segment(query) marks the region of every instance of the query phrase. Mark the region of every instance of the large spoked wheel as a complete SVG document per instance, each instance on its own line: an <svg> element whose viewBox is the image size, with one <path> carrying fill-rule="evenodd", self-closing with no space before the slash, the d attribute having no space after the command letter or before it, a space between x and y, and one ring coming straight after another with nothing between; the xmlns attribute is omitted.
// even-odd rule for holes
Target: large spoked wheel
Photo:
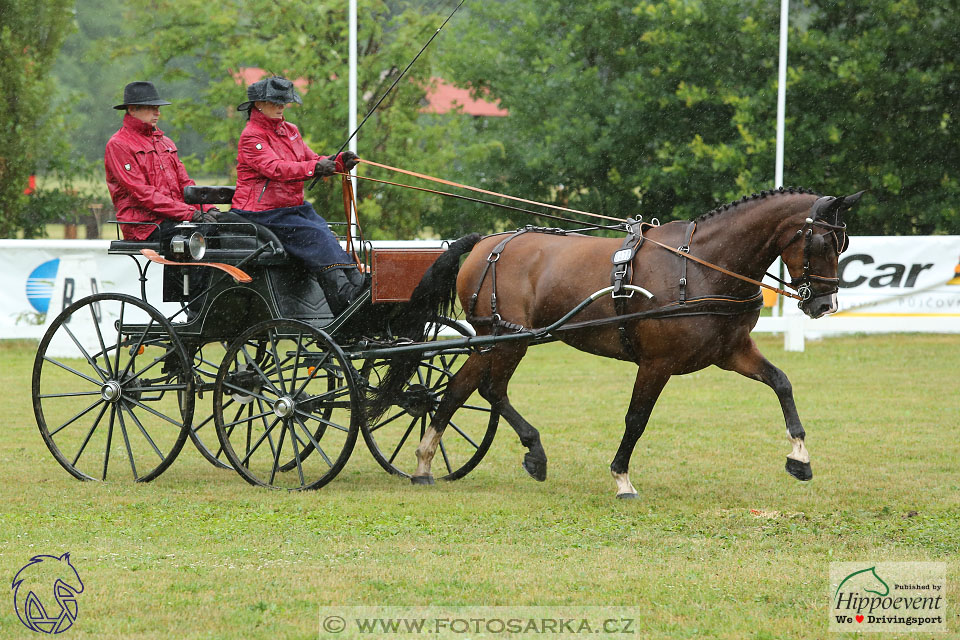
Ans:
<svg viewBox="0 0 960 640"><path fill-rule="evenodd" d="M424 353L417 369L405 386L399 403L393 406L373 425L361 424L363 436L372 455L387 472L409 478L417 468L415 450L432 420L449 383L468 357L467 353L442 351L445 337L470 336L469 332L456 321L444 318L430 328L428 339L437 341L437 351ZM454 414L443 433L434 468L445 470L445 475L436 475L441 480L455 480L463 477L475 468L486 454L495 436L500 417L478 393L474 393ZM390 362L386 360L366 361L361 369L361 376L368 385L376 387ZM443 462L443 467L437 467L436 462Z"/></svg>
<svg viewBox="0 0 960 640"><path fill-rule="evenodd" d="M210 393L202 393L198 390L196 405L193 423L189 435L194 445L204 458L214 466L221 469L232 469L217 436L212 405L212 390L218 371L220 362L216 359L225 349L224 344L212 343L196 349L193 356L193 367L199 383L203 388L208 389ZM223 410L235 420L245 411L249 411L252 398L246 397L235 398L231 396L224 404Z"/></svg>
<svg viewBox="0 0 960 640"><path fill-rule="evenodd" d="M156 309L137 298L120 294L95 294L68 306L53 322L40 343L34 365L32 383L34 409L40 433L57 462L79 480L132 478L143 483L157 477L175 460L188 436L194 408L193 375L185 350L169 322Z"/></svg>
<svg viewBox="0 0 960 640"><path fill-rule="evenodd" d="M340 349L327 334L305 323L291 320L270 320L254 326L231 344L219 369L213 397L216 428L221 447L231 465L251 484L272 488L294 490L318 489L332 480L344 467L354 447L362 418L357 387L348 362ZM245 408L231 414L226 407L231 400Z"/></svg>

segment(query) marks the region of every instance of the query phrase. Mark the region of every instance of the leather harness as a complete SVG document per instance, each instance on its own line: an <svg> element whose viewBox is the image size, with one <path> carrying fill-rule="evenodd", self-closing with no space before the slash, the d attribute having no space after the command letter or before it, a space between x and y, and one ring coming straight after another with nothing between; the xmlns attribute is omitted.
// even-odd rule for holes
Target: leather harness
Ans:
<svg viewBox="0 0 960 640"><path fill-rule="evenodd" d="M681 259L678 300L652 310L626 313L626 299L632 297L633 291L625 290L623 285L632 284L634 272L632 262L645 240L642 230L644 223L630 219L627 224L627 237L611 259L614 266L611 272L612 294L616 316L567 324L556 331L567 331L616 323L622 349L633 362L639 362L639 351L626 329L627 323L643 319L657 319L697 315L737 315L759 309L762 305L762 291L746 298L713 295L691 298L687 298L687 256L696 226L695 222L689 222L684 234L684 243L676 252ZM510 232L491 250L476 288L469 301L466 318L474 326L490 326L492 335L499 335L501 331L522 332L528 330L522 325L504 320L499 314L496 285L496 267L502 253L511 241L526 233L544 233L567 236L566 230L529 225L514 232ZM488 275L491 279L490 316L475 316L480 291Z"/></svg>

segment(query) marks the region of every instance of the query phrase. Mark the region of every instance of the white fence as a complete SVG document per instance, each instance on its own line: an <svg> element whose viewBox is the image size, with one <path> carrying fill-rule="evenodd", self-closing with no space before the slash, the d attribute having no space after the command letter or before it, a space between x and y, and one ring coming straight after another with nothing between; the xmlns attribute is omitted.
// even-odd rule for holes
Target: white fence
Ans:
<svg viewBox="0 0 960 640"><path fill-rule="evenodd" d="M804 339L849 332L939 332L960 333L960 236L886 237L859 236L850 238L850 248L840 259L839 313L811 321L788 300L782 315L761 318L754 331L784 333L786 349L802 350ZM94 291L115 291L139 295L140 287L137 270L129 256L107 256L108 240L0 240L0 339L41 337L44 331L43 313L49 321L67 305ZM170 315L177 310L176 306L162 304L160 271L153 266L147 288L149 300ZM440 241L374 243L384 247L440 247Z"/></svg>

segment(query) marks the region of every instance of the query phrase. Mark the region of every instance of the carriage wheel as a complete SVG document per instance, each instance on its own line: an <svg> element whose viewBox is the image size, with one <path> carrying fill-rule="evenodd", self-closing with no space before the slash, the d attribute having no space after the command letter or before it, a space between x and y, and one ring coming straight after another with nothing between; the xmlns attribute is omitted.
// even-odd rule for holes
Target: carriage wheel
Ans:
<svg viewBox="0 0 960 640"><path fill-rule="evenodd" d="M327 334L305 323L291 320L270 320L254 326L231 344L219 369L213 395L214 416L218 437L229 462L251 484L280 489L299 490L320 488L334 478L346 463L355 444L361 420L358 391L349 364L340 349ZM226 406L231 399L242 404L245 409L231 415Z"/></svg>
<svg viewBox="0 0 960 640"><path fill-rule="evenodd" d="M373 456L387 472L409 478L417 467L415 451L434 415L447 385L468 357L466 353L445 353L441 350L444 338L439 332L451 329L462 336L470 336L469 332L455 321L444 318L429 330L429 339L438 341L438 351L424 354L417 369L403 390L400 403L391 407L375 425L360 425L363 436ZM463 477L477 466L492 444L499 422L499 416L477 392L455 413L444 431L438 450L443 475L436 475L441 480L455 480ZM375 386L386 371L388 360L367 361L361 369L361 376L367 384Z"/></svg>
<svg viewBox="0 0 960 640"><path fill-rule="evenodd" d="M221 469L233 469L229 462L217 437L211 398L212 392L205 397L199 397L195 407L194 419L189 434L194 445L204 458L214 466ZM216 343L197 348L193 356L193 367L198 379L198 384L212 385L215 381L220 363L213 360L209 353L204 354L204 349L225 350L225 344ZM246 410L249 403L245 398L235 399L231 397L224 405L224 410L229 415L232 410L238 418L242 411ZM198 396L203 396L198 390ZM204 403L201 408L200 403Z"/></svg>
<svg viewBox="0 0 960 640"><path fill-rule="evenodd" d="M68 306L53 322L40 343L34 365L32 383L34 409L40 433L55 458L70 474L82 480L130 477L142 483L156 478L174 461L187 438L194 410L193 373L184 349L168 320L152 307L137 298L120 294L95 294Z"/></svg>

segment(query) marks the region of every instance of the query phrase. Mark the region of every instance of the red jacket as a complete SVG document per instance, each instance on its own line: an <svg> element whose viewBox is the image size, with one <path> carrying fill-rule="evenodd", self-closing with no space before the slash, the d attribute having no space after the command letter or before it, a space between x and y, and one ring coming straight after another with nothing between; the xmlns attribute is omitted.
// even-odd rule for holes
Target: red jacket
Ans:
<svg viewBox="0 0 960 640"><path fill-rule="evenodd" d="M258 110L252 109L250 118L238 142L237 187L232 203L234 208L246 211L261 211L278 208L299 206L304 203L304 181L314 178L314 169L317 162L325 157L314 153L303 140L296 126L282 119L269 119Z"/></svg>
<svg viewBox="0 0 960 640"><path fill-rule="evenodd" d="M117 220L127 222L159 222L166 219L191 220L195 208L184 203L183 187L195 184L178 158L176 145L158 129L126 114L121 129L111 137L107 144L104 157L107 183L115 209ZM156 228L149 225L121 225L124 238L130 240L145 240Z"/></svg>

